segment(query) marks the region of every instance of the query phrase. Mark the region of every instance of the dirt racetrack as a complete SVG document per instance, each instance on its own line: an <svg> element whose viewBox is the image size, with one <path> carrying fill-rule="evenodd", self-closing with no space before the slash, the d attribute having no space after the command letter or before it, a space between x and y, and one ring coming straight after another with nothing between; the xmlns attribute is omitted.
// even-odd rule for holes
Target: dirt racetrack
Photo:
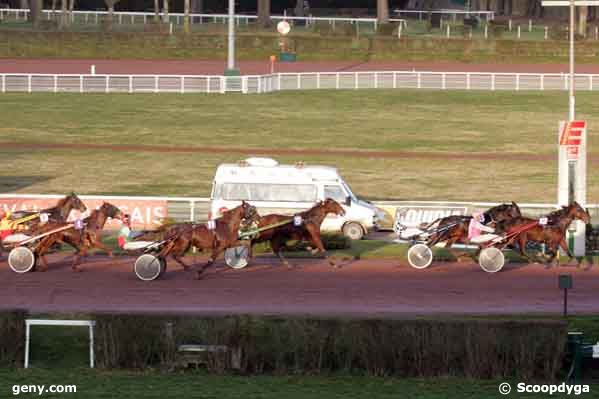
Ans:
<svg viewBox="0 0 599 399"><path fill-rule="evenodd" d="M195 280L193 272L184 272L172 262L164 278L151 282L138 281L132 270L134 257L118 257L112 260L103 256L88 258L81 273L71 272L69 255L51 255L51 269L47 272L15 273L10 270L4 256L0 264L0 309L23 308L35 312L68 311L158 312L223 313L345 315L372 316L380 315L391 316L422 314L470 314L561 313L563 296L557 287L557 275L567 272L573 275L574 289L569 292L570 313L599 313L599 268L579 269L573 266L547 269L539 265L507 264L501 273L487 274L474 263L438 263L425 270L416 270L392 260L372 260L346 261L341 269L331 269L323 259L294 259L293 264L303 266L291 269L279 266L273 257L259 257L253 266L240 270L228 269L221 261L200 280Z"/></svg>

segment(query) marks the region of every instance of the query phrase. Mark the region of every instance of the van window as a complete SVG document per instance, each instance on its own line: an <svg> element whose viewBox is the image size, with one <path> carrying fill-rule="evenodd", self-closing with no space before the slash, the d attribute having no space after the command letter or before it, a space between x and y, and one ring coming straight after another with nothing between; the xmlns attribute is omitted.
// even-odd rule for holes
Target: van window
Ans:
<svg viewBox="0 0 599 399"><path fill-rule="evenodd" d="M343 190L340 186L336 185L326 185L324 188L324 199L329 198L333 199L341 204L345 202L346 196L345 192Z"/></svg>
<svg viewBox="0 0 599 399"><path fill-rule="evenodd" d="M317 199L317 189L315 185L306 184L302 185L280 184L252 183L226 183L216 185L214 195L214 199L233 200L262 201L291 202L315 202Z"/></svg>

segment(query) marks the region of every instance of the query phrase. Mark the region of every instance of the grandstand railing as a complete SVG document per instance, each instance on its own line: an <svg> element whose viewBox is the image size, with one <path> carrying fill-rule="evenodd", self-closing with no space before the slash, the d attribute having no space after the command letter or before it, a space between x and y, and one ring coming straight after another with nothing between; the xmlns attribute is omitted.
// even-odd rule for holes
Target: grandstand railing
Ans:
<svg viewBox="0 0 599 399"><path fill-rule="evenodd" d="M224 76L212 75L109 75L87 74L0 74L0 92L56 92L95 93L214 93L236 92L253 94L287 90L350 89L423 89L446 90L500 90L517 91L568 90L568 74L460 72L377 71L372 72L328 72L280 73L265 75ZM576 74L575 79L575 90L599 91L599 75L589 74Z"/></svg>

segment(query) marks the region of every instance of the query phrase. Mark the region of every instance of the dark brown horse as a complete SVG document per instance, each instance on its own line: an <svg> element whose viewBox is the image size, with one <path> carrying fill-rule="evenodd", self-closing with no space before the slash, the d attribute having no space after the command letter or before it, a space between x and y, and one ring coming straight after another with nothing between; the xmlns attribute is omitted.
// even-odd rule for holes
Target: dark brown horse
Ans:
<svg viewBox="0 0 599 399"><path fill-rule="evenodd" d="M544 243L549 254L548 265L552 264L556 261L559 266L559 247L568 254L570 262L574 257L565 240L566 232L570 224L575 220L581 220L585 223L590 223L590 216L587 210L583 209L576 201L564 207L547 215L547 225L542 225L538 224L531 229L527 229L516 236L513 241L517 242L520 254L530 261L535 261L526 252L526 248L527 242L532 241L538 243ZM507 234L517 231L525 225L539 220L525 217L519 217L502 223L503 228Z"/></svg>
<svg viewBox="0 0 599 399"><path fill-rule="evenodd" d="M469 225L473 216L452 215L437 220L429 224L426 228L429 228L436 224L435 228L438 232L432 234L427 242L427 246L433 246L441 242L445 242L445 247L457 258L465 254L454 252L451 247L457 243L468 243L468 235ZM521 216L520 210L516 202L509 204L502 204L491 208L483 213L485 219L490 220L489 224L497 224L504 221Z"/></svg>
<svg viewBox="0 0 599 399"><path fill-rule="evenodd" d="M64 223L68 219L70 212L74 209L84 213L87 209L87 208L78 196L73 192L62 199L61 198L55 206L41 210L37 212L31 211L20 211L12 213L11 219L18 219L36 215L47 214L49 222ZM40 218L38 217L25 222L29 229L35 229L40 223Z"/></svg>
<svg viewBox="0 0 599 399"><path fill-rule="evenodd" d="M320 228L323 221L328 214L344 215L345 211L342 206L333 199L328 198L324 201L321 201L308 210L298 213L293 216L273 214L260 217L256 227L261 228L282 223L288 221L289 223L260 232L259 235L251 240L251 245L262 242L269 242L273 251L285 266L291 266L284 257L282 252L286 247L287 242L291 240L306 241L314 246L313 254L321 253L329 262L332 266L336 266L334 260L328 257L321 239Z"/></svg>
<svg viewBox="0 0 599 399"><path fill-rule="evenodd" d="M156 256L165 258L169 255L187 271L190 266L184 263L182 258L189 249L193 246L200 250L211 250L211 255L209 260L198 272L198 278L201 276L205 269L213 264L219 255L228 248L240 245L247 245L239 240L239 228L243 220L248 220L256 217L257 213L256 208L248 203L244 201L239 206L223 213L222 217L214 220L212 227L210 222L206 224L183 224L172 227L163 239L167 242Z"/></svg>
<svg viewBox="0 0 599 399"><path fill-rule="evenodd" d="M46 272L48 265L45 255L50 248L56 243L64 243L69 245L74 248L76 252L72 265L73 271L81 271L79 266L81 258L86 255L89 249L94 248L101 249L112 257L112 250L106 246L101 241L101 232L108 218L122 219L123 214L117 207L105 201L100 208L92 211L90 215L81 221L82 223L81 229L76 229L76 226L64 231L58 232L44 237L37 246L35 250L36 255L42 260L43 266L38 270ZM39 233L47 232L65 225L57 223L47 223Z"/></svg>

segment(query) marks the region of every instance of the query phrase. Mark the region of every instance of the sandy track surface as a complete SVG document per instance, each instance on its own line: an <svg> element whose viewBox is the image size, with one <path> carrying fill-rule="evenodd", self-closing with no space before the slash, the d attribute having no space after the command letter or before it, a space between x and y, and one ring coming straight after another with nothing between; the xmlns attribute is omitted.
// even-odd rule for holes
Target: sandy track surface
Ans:
<svg viewBox="0 0 599 399"><path fill-rule="evenodd" d="M10 270L4 258L0 263L0 309L23 308L33 311L78 311L223 313L345 315L372 316L383 315L438 314L471 314L560 313L562 308L562 295L557 286L558 275L565 272L573 274L574 289L570 291L569 301L571 313L599 313L599 268L581 269L571 266L549 269L539 265L506 265L501 273L487 274L474 263L436 263L426 270L416 270L392 260L372 260L346 261L341 269L333 269L322 259L293 259L294 264L302 266L291 269L279 266L277 261L269 256L257 258L254 265L242 270L232 270L221 264L206 272L203 279L196 281L194 272L184 272L171 261L164 277L151 283L138 280L132 270L134 257L118 257L114 259L98 256L87 259L82 273L71 272L69 255L56 254L51 256L50 271L16 274Z"/></svg>

